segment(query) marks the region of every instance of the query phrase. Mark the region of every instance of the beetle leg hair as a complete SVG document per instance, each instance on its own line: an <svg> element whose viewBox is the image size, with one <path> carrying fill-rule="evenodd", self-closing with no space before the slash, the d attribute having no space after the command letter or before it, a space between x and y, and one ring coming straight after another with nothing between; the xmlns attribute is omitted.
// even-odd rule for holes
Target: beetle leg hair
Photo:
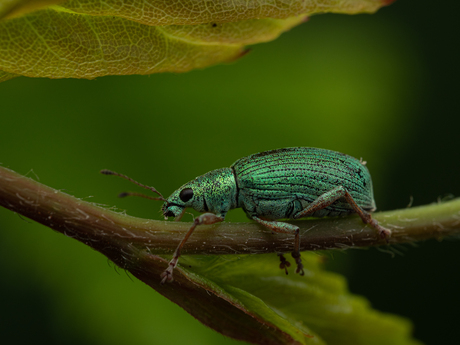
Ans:
<svg viewBox="0 0 460 345"><path fill-rule="evenodd" d="M261 219L256 216L252 216L252 219L256 221L262 225L275 232L284 233L288 233L295 234L295 239L294 250L291 255L295 259L297 266L296 273L300 273L300 275L304 275L303 265L300 258L300 242L299 227L291 224L282 222L274 221L270 221ZM285 269L286 273L287 271L286 267L290 267L290 263L286 261L283 255L280 255L281 265L280 263L280 268Z"/></svg>
<svg viewBox="0 0 460 345"><path fill-rule="evenodd" d="M381 238L385 238L388 243L388 239L391 235L391 230L385 228L378 224L378 223L369 213L365 211L359 206L357 204L353 198L346 189L342 186L338 186L325 193L321 195L304 209L293 216L294 220L295 219L306 217L314 213L331 205L337 200L344 197L351 206L356 213L361 217L362 221L366 224L370 224L373 228L377 230Z"/></svg>
<svg viewBox="0 0 460 345"><path fill-rule="evenodd" d="M173 259L169 263L168 267L161 275L162 281L161 279L161 284L164 284L166 282L173 282L173 269L177 266L178 260L181 254L180 253L182 248L193 232L198 225L207 224L213 224L219 222L223 222L224 218L211 213L202 214L194 220L193 224L184 237L176 249L173 255Z"/></svg>

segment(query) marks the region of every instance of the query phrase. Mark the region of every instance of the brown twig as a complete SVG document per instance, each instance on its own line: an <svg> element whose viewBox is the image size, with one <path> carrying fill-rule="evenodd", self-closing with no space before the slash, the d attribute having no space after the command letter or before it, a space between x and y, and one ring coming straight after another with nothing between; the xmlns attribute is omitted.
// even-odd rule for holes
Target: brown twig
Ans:
<svg viewBox="0 0 460 345"><path fill-rule="evenodd" d="M84 243L103 253L119 250L129 245L131 248L146 249L153 254L169 254L173 252L185 233L190 227L192 223L159 221L136 218L113 211L79 199L18 174L0 166L0 205ZM275 234L255 223L234 223L226 222L218 225L202 226L193 235L183 249L183 254L218 254L288 252L292 250L293 237L289 235ZM383 225L393 230L389 244L410 242L453 235L460 233L460 198L447 202L375 214L375 218ZM301 250L321 250L335 248L362 247L381 245L386 245L385 241L380 239L375 231L362 223L359 217L351 217L301 220L295 222L301 229Z"/></svg>

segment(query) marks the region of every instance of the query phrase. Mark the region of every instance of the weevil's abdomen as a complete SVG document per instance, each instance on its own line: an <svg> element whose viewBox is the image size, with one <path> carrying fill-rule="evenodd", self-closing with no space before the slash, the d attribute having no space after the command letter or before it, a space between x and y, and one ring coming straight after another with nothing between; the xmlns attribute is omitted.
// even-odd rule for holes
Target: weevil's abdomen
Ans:
<svg viewBox="0 0 460 345"><path fill-rule="evenodd" d="M343 186L351 195L358 205L365 210L373 211L376 207L373 195L372 182L368 169L358 160L350 156L337 152L323 149L298 147L274 150L260 153L245 157L235 162L231 167L234 171L237 180L238 192L238 207L242 207L248 215L257 215L271 219L290 218L321 195L338 186ZM313 214L314 217L333 216L349 214L354 212L349 203L344 200L340 199L331 205Z"/></svg>

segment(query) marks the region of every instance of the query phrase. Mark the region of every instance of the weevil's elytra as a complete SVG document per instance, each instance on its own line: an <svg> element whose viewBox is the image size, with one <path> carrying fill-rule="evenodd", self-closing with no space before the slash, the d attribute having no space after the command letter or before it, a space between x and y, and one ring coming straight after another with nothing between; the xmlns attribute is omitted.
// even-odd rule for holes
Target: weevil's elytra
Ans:
<svg viewBox="0 0 460 345"><path fill-rule="evenodd" d="M160 197L151 199L164 201L162 212L165 218L172 217L179 221L186 208L190 207L200 212L206 212L195 219L192 226L178 246L168 267L162 274L162 283L173 280L173 269L177 264L181 249L197 225L214 223L223 221L228 211L235 208L242 208L248 217L275 232L294 234L294 248L292 255L297 265L296 272L303 275L303 268L300 257L300 243L299 228L294 224L277 221L281 219L296 219L307 217L339 216L357 213L365 223L374 227L382 238L389 238L391 231L382 227L367 213L376 210L371 178L365 162L339 152L315 148L298 147L273 150L251 155L238 160L228 168L217 169L209 172L183 185L166 199L154 188L136 183L157 193ZM286 271L290 263L280 254L280 267ZM118 175L133 181L125 176L107 171L103 173ZM134 193L126 195L139 195Z"/></svg>

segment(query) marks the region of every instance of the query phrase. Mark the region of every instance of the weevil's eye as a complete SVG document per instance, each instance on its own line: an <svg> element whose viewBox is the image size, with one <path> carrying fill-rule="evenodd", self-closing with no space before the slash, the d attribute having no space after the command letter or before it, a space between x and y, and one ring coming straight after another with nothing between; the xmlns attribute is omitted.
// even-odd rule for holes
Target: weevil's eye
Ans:
<svg viewBox="0 0 460 345"><path fill-rule="evenodd" d="M186 188L181 191L179 196L182 201L185 202L189 201L193 196L193 190L190 188Z"/></svg>

